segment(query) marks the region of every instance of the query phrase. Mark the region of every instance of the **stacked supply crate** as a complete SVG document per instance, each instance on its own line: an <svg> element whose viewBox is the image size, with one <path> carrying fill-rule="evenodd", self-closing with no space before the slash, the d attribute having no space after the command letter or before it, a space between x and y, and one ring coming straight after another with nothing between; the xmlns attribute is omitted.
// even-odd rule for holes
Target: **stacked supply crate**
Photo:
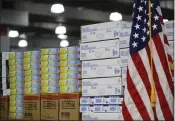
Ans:
<svg viewBox="0 0 175 121"><path fill-rule="evenodd" d="M60 48L60 56L59 54L60 62L60 79L59 81L60 93L67 93L80 92L81 90L81 70L80 55L80 51L79 46L75 46L71 47L65 48Z"/></svg>
<svg viewBox="0 0 175 121"><path fill-rule="evenodd" d="M41 87L42 93L55 93L59 92L58 84L59 78L59 71L60 73L59 66L59 48L51 48L53 49L49 48L51 49L41 49Z"/></svg>
<svg viewBox="0 0 175 121"><path fill-rule="evenodd" d="M1 54L0 52L0 96L5 96L10 95L10 92L9 87L10 89L9 84L10 86L9 82L9 78L8 73L9 73L8 69L9 71L8 67L9 69L8 62L8 54L10 53L6 52L2 52Z"/></svg>
<svg viewBox="0 0 175 121"><path fill-rule="evenodd" d="M24 117L24 103L23 99L24 93L24 68L23 64L24 64L23 56L23 52L18 52L14 53L10 53L9 56L9 69L10 85L10 114L9 114L11 119L23 119Z"/></svg>
<svg viewBox="0 0 175 121"><path fill-rule="evenodd" d="M40 84L41 86L40 77L40 51L27 51L29 52L24 52L24 67L25 73L24 71L25 78L24 91L25 95L36 94L40 94L41 90L40 92Z"/></svg>
<svg viewBox="0 0 175 121"><path fill-rule="evenodd" d="M122 67L121 63L120 52L120 41L119 39L120 35L120 31L125 28L125 29L129 29L131 25L130 23L121 21L117 22L110 22L106 23L83 26L81 29L81 35L80 54L80 58L82 61L82 97L80 101L81 107L80 105L80 110L82 113L82 120L122 120L121 106L123 99L123 85L121 77L122 73L121 67ZM92 42L96 40L98 42ZM91 43L85 43L89 41Z"/></svg>

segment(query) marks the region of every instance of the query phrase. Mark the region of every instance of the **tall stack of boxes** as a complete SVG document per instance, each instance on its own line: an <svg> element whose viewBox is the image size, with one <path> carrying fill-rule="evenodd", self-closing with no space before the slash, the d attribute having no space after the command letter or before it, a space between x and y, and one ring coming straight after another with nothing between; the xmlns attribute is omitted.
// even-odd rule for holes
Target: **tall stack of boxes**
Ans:
<svg viewBox="0 0 175 121"><path fill-rule="evenodd" d="M82 120L121 120L122 118L121 110L121 106L123 99L123 87L124 83L122 81L122 67L125 67L122 64L122 59L120 56L120 31L124 29L130 29L131 24L123 21L117 22L111 22L99 24L90 25L81 27L81 35L80 54L80 58L82 61L82 97L80 101L81 107L80 105L80 110L82 113Z"/></svg>
<svg viewBox="0 0 175 121"><path fill-rule="evenodd" d="M174 33L175 25L175 21L169 21L165 23L165 32L167 36L168 41L170 48L168 51L168 53L172 56L173 62L174 63L175 62L174 55L174 44L175 40ZM173 80L174 82L174 79Z"/></svg>
<svg viewBox="0 0 175 121"><path fill-rule="evenodd" d="M9 68L8 64L9 66L8 59L9 59L8 56L9 53L7 52L3 52L1 53L0 54L0 96L6 96L10 95L10 92L9 87L10 89L9 84L10 86L9 82L9 78L8 73Z"/></svg>
<svg viewBox="0 0 175 121"><path fill-rule="evenodd" d="M29 52L24 52L24 70L25 80L24 89L25 89L24 91L25 95L36 94L40 94L41 90L40 92L41 89L39 88L41 87L40 84L41 86L40 77L40 51L27 51Z"/></svg>
<svg viewBox="0 0 175 121"><path fill-rule="evenodd" d="M59 48L54 48L50 49L41 49L41 87L42 93L58 93L59 91L58 83L59 79L59 71L60 73L59 64Z"/></svg>
<svg viewBox="0 0 175 121"><path fill-rule="evenodd" d="M24 117L24 99L23 101L24 93L24 62L23 56L24 58L23 52L17 52L15 53L10 53L9 56L9 68L10 84L10 114L9 114L11 119L23 119Z"/></svg>
<svg viewBox="0 0 175 121"><path fill-rule="evenodd" d="M60 48L60 56L59 54L60 62L60 79L59 81L60 93L69 93L80 92L81 90L81 70L80 55L80 51L79 46L75 46L71 47L65 48Z"/></svg>

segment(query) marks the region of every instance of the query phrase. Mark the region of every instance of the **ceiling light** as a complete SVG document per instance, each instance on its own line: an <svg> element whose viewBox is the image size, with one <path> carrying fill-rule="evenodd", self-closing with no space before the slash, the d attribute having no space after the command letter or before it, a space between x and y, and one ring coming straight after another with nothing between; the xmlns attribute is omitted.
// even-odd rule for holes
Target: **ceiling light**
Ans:
<svg viewBox="0 0 175 121"><path fill-rule="evenodd" d="M26 40L20 40L18 44L19 47L27 47L28 45L28 44Z"/></svg>
<svg viewBox="0 0 175 121"><path fill-rule="evenodd" d="M10 30L8 34L9 37L14 38L19 36L19 35L18 31L14 30Z"/></svg>
<svg viewBox="0 0 175 121"><path fill-rule="evenodd" d="M65 34L66 32L66 27L64 26L59 26L55 29L55 33L58 34Z"/></svg>
<svg viewBox="0 0 175 121"><path fill-rule="evenodd" d="M112 21L117 21L122 20L122 15L121 14L117 12L113 12L112 14L111 12L109 19Z"/></svg>
<svg viewBox="0 0 175 121"><path fill-rule="evenodd" d="M51 7L51 12L54 13L63 13L64 11L64 6L61 4L53 4Z"/></svg>
<svg viewBox="0 0 175 121"><path fill-rule="evenodd" d="M66 40L62 40L60 43L61 48L62 47L65 47L69 46L69 42Z"/></svg>
<svg viewBox="0 0 175 121"><path fill-rule="evenodd" d="M61 34L57 36L59 39L67 39L67 35Z"/></svg>
<svg viewBox="0 0 175 121"><path fill-rule="evenodd" d="M163 19L163 21L164 23L170 21L167 19Z"/></svg>

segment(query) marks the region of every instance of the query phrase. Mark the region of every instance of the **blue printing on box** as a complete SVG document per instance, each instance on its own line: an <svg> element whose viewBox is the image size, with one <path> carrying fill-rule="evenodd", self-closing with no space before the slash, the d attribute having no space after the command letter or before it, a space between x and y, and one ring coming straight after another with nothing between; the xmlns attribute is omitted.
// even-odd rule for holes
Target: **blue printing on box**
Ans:
<svg viewBox="0 0 175 121"><path fill-rule="evenodd" d="M59 48L50 48L48 52L49 53L59 53Z"/></svg>
<svg viewBox="0 0 175 121"><path fill-rule="evenodd" d="M24 53L22 52L15 52L15 56L18 57L23 57L24 55Z"/></svg>
<svg viewBox="0 0 175 121"><path fill-rule="evenodd" d="M60 72L59 68L48 68L48 72L60 73L58 72Z"/></svg>
<svg viewBox="0 0 175 121"><path fill-rule="evenodd" d="M48 92L59 92L59 88L57 87L49 87L48 90Z"/></svg>
<svg viewBox="0 0 175 121"><path fill-rule="evenodd" d="M41 54L40 50L36 50L38 51L31 51L31 55L40 55Z"/></svg>
<svg viewBox="0 0 175 121"><path fill-rule="evenodd" d="M67 48L68 52L73 52L71 51L75 52L80 51L80 47L78 46L72 46L74 47L69 47Z"/></svg>
<svg viewBox="0 0 175 121"><path fill-rule="evenodd" d="M20 106L24 104L25 103L21 100L16 100L16 106Z"/></svg>
<svg viewBox="0 0 175 121"><path fill-rule="evenodd" d="M15 68L18 69L23 69L25 67L22 65L15 65Z"/></svg>
<svg viewBox="0 0 175 121"><path fill-rule="evenodd" d="M24 117L24 113L16 113L16 118L23 118Z"/></svg>
<svg viewBox="0 0 175 121"><path fill-rule="evenodd" d="M71 71L69 72L74 71L81 71L81 67L77 66L75 67L68 67L68 71Z"/></svg>
<svg viewBox="0 0 175 121"><path fill-rule="evenodd" d="M31 68L40 68L40 64L31 64Z"/></svg>
<svg viewBox="0 0 175 121"><path fill-rule="evenodd" d="M16 112L24 112L24 108L22 107L16 107Z"/></svg>
<svg viewBox="0 0 175 121"><path fill-rule="evenodd" d="M79 73L68 73L67 79L68 78L80 78L81 76L81 74Z"/></svg>
<svg viewBox="0 0 175 121"><path fill-rule="evenodd" d="M24 79L24 76L18 76L17 78L16 76L16 81L24 81L25 77Z"/></svg>
<svg viewBox="0 0 175 121"><path fill-rule="evenodd" d="M41 93L41 89L39 88L32 88L31 91L31 93L35 93L36 94Z"/></svg>
<svg viewBox="0 0 175 121"><path fill-rule="evenodd" d="M17 89L16 92L16 93L23 94L24 94L24 89L20 88L21 89Z"/></svg>
<svg viewBox="0 0 175 121"><path fill-rule="evenodd" d="M32 82L32 87L37 87L41 86L41 83L39 82Z"/></svg>
<svg viewBox="0 0 175 121"><path fill-rule="evenodd" d="M76 65L81 64L80 60L68 60L68 65Z"/></svg>
<svg viewBox="0 0 175 121"><path fill-rule="evenodd" d="M59 56L57 55L48 55L48 60L59 60Z"/></svg>
<svg viewBox="0 0 175 121"><path fill-rule="evenodd" d="M53 86L58 85L58 81L49 81L48 84L49 86Z"/></svg>
<svg viewBox="0 0 175 121"><path fill-rule="evenodd" d="M24 83L17 83L16 86L16 88L24 87Z"/></svg>
<svg viewBox="0 0 175 121"><path fill-rule="evenodd" d="M74 85L79 84L80 81L78 80L68 80L67 83L69 85L73 85L76 84Z"/></svg>
<svg viewBox="0 0 175 121"><path fill-rule="evenodd" d="M24 98L24 96L22 95L16 95L16 99L18 100L19 98L19 100Z"/></svg>
<svg viewBox="0 0 175 121"><path fill-rule="evenodd" d="M68 86L67 88L67 92L76 92L80 90L80 86Z"/></svg>
<svg viewBox="0 0 175 121"><path fill-rule="evenodd" d="M38 74L39 75L41 73L40 70L31 70L31 74Z"/></svg>
<svg viewBox="0 0 175 121"><path fill-rule="evenodd" d="M50 79L55 79L59 78L59 74L49 74L48 77Z"/></svg>
<svg viewBox="0 0 175 121"><path fill-rule="evenodd" d="M20 75L24 75L24 71L22 70L20 70L16 72L16 76Z"/></svg>
<svg viewBox="0 0 175 121"><path fill-rule="evenodd" d="M48 64L46 65L51 66L59 66L59 62L48 62Z"/></svg>
<svg viewBox="0 0 175 121"><path fill-rule="evenodd" d="M31 76L32 81L33 80L40 81L41 79L41 77L39 76Z"/></svg>
<svg viewBox="0 0 175 121"><path fill-rule="evenodd" d="M80 58L80 54L79 53L76 53L72 54L68 54L67 58L68 57L70 59L75 59L73 58L77 59L75 58Z"/></svg>

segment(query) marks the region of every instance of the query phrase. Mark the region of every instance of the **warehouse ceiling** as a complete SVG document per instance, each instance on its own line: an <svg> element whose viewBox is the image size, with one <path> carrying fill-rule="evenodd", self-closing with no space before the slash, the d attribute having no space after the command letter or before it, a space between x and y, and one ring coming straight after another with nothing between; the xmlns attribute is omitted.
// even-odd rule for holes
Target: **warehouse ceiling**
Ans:
<svg viewBox="0 0 175 121"><path fill-rule="evenodd" d="M28 16L28 24L15 24L12 22L0 23L12 29L18 30L22 34L26 34L29 45L29 49L37 49L43 47L58 47L60 41L57 37L55 33L55 29L59 24L66 26L67 30L68 39L71 45L77 45L80 39L80 26L85 25L97 23L110 21L109 16L111 12L118 12L122 14L124 21L131 21L131 18L133 6L133 0L2 0L2 10L8 10L8 13L16 11L21 12L26 12ZM173 20L174 16L174 7L173 0L161 0L161 5L163 14L165 19ZM65 8L65 12L60 14L55 14L50 12L51 5L55 3L59 3L63 4ZM11 48L18 48L17 46L18 38L11 40ZM18 16L15 17L18 18Z"/></svg>

